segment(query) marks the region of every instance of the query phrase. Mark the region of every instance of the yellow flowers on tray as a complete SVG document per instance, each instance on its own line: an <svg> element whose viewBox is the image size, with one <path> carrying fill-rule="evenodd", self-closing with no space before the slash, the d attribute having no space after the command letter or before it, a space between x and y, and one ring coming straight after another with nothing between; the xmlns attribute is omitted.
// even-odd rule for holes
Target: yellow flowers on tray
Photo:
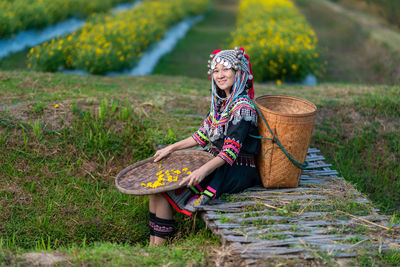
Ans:
<svg viewBox="0 0 400 267"><path fill-rule="evenodd" d="M255 79L261 81L274 80L279 84L283 81L299 81L309 74L319 75L321 64L319 60L319 55L317 49L317 39L314 32L304 17L297 9L293 2L288 0L242 0L240 4L236 30L232 34L232 42L231 47L238 46L244 47L251 60Z"/></svg>
<svg viewBox="0 0 400 267"><path fill-rule="evenodd" d="M192 171L188 171L188 168L184 168L181 170L176 170L172 169L170 170L166 170L164 173L161 169L157 174L156 172L157 180L152 183L152 182L145 183L141 183L142 188L143 187L150 188L156 188L160 186L164 186L166 183L170 182L174 182L178 181L178 175L186 173L188 176L191 172ZM161 164L160 163L159 168L161 168Z"/></svg>

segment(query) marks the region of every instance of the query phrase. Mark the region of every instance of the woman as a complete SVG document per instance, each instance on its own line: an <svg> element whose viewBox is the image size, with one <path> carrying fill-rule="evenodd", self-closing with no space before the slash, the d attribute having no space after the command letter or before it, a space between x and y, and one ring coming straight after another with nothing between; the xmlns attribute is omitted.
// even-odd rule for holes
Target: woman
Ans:
<svg viewBox="0 0 400 267"><path fill-rule="evenodd" d="M255 155L259 152L260 142L249 135L258 135L257 126L257 112L249 99L254 97L252 69L248 57L245 53L243 48L235 48L235 50L216 50L210 56L208 73L211 77L212 88L211 105L209 114L202 124L199 130L190 137L159 150L155 154L154 159L155 163L176 150L200 145L204 147L210 142L209 150L215 157L201 167L194 171L180 182L180 186L188 186L176 190L160 194L151 195L149 204L150 216L150 246L161 244L173 233L174 225L172 218L172 207L178 211L190 216L196 211L196 207L224 193L234 193L239 192L249 187L259 184L260 180L255 165Z"/></svg>

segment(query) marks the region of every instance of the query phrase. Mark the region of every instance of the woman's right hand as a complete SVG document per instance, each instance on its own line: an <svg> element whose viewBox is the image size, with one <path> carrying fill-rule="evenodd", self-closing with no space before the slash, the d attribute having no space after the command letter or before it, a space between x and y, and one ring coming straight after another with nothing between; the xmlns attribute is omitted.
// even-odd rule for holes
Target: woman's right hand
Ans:
<svg viewBox="0 0 400 267"><path fill-rule="evenodd" d="M170 145L166 147L157 151L154 156L153 159L154 157L154 162L157 162L167 156L173 152L173 149L172 145Z"/></svg>

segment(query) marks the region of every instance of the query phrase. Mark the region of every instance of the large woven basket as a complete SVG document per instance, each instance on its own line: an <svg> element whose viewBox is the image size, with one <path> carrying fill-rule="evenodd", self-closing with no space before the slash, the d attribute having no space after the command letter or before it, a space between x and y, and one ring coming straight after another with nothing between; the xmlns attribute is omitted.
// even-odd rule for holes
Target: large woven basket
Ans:
<svg viewBox="0 0 400 267"><path fill-rule="evenodd" d="M150 182L152 183L157 180L158 176L157 175L160 171L164 172L167 170L181 170L188 167L188 171L194 171L213 158L213 155L205 151L193 150L180 150L172 153L161 161L154 163L153 161L153 157L141 161L127 167L118 174L115 181L117 187L122 193L137 195L143 195L154 194L173 190L179 188L179 182L187 176L187 172L183 172L178 176L178 180L174 182L165 181L165 185L160 186L156 188L150 188L142 185Z"/></svg>
<svg viewBox="0 0 400 267"><path fill-rule="evenodd" d="M277 138L283 147L293 158L299 162L304 162L306 157L314 124L314 121L317 108L312 102L297 97L278 95L267 95L256 98L255 103L265 118L273 133L272 136L265 123L259 116L259 132L262 136L273 139L274 134ZM267 188L283 188L298 187L301 169L295 166L277 145L275 141L263 139L260 153L257 159L258 166L263 185Z"/></svg>

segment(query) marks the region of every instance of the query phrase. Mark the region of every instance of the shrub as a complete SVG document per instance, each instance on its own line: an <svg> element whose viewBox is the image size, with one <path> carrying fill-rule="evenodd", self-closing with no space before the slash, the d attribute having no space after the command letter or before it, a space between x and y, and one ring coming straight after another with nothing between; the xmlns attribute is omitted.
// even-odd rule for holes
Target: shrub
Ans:
<svg viewBox="0 0 400 267"><path fill-rule="evenodd" d="M31 49L29 56L29 67L45 71L55 71L60 67L85 70L91 73L98 74L103 74L108 71L115 71L125 69L133 66L141 56L143 51L152 43L160 39L167 30L169 26L190 15L197 14L204 11L210 0L179 0L167 1L163 1L151 1L145 2L132 10L111 15L98 17L85 24L81 30L63 38L53 39L50 43L46 43Z"/></svg>
<svg viewBox="0 0 400 267"><path fill-rule="evenodd" d="M305 19L290 1L286 0L243 0L240 4L236 31L232 32L232 46L243 46L251 58L255 79L259 81L273 80L277 79L282 80L296 81L302 79L308 74L313 74L318 75L320 66L319 61L319 56L317 50L317 39L313 31Z"/></svg>
<svg viewBox="0 0 400 267"><path fill-rule="evenodd" d="M113 6L125 2L131 2L131 0L41 0L37 1L29 0L2 0L0 3L0 38L8 37L14 34L29 28L39 29L44 27L64 20L71 16L83 17L87 17L94 13L107 11L109 9Z"/></svg>

